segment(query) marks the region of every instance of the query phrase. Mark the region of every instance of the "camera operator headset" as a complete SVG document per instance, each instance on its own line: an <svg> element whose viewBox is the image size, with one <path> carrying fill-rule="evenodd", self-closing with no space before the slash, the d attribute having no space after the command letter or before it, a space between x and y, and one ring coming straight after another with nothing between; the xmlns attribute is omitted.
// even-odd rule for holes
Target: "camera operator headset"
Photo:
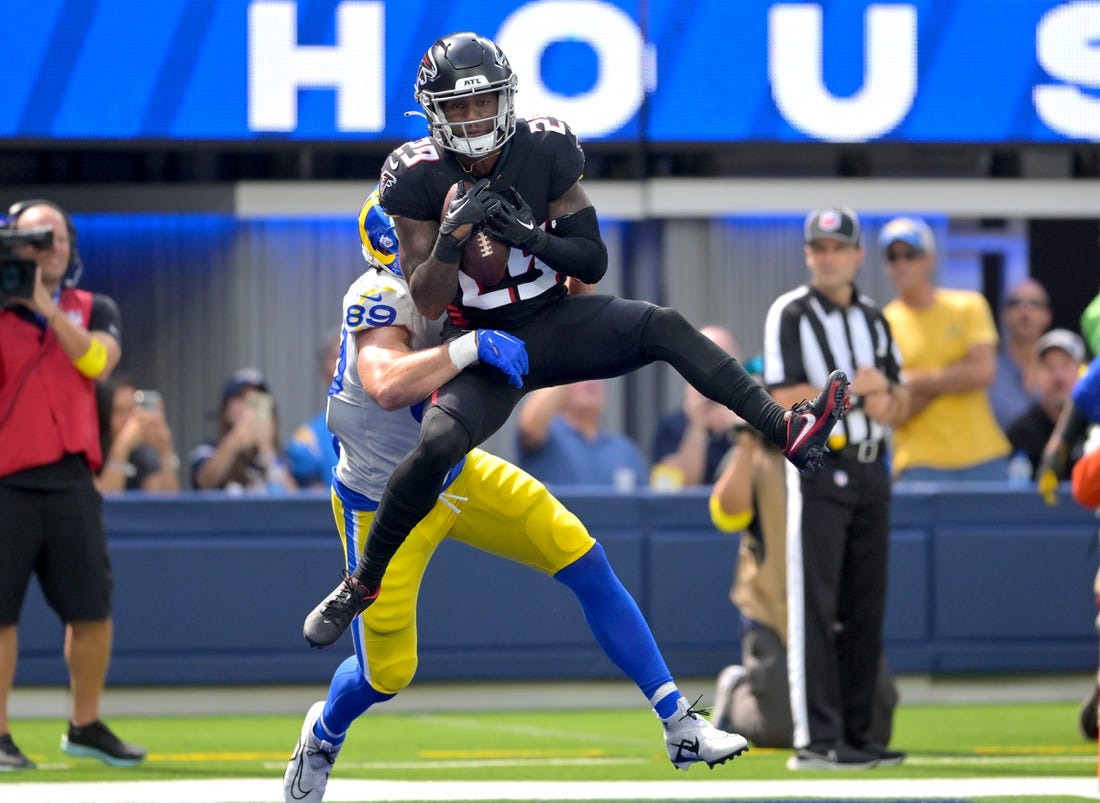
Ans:
<svg viewBox="0 0 1100 803"><path fill-rule="evenodd" d="M53 242L49 248L21 247L18 256L36 262L34 289L30 298L10 298L0 313L0 425L0 436L7 445L42 436L37 427L26 426L25 416L17 416L19 427L5 427L17 406L33 418L54 414L58 422L60 454L83 452L94 472L101 459L95 427L94 379L108 375L121 357L118 309L110 298L75 288L83 268L77 249L77 233L70 216L56 204L44 199L30 199L14 203L8 210L7 227L20 230L45 226L53 229ZM41 448L5 449L6 456L0 456L0 476L41 463ZM74 394L90 412L88 423L72 421L57 406L68 408L63 399ZM40 381L30 382L33 370L43 362ZM77 370L60 369L66 362Z"/></svg>

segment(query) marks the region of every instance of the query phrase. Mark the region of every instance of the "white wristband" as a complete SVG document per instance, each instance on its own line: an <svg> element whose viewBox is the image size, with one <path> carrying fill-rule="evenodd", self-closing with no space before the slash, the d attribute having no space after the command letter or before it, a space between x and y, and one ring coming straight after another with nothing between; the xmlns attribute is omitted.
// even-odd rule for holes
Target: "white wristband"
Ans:
<svg viewBox="0 0 1100 803"><path fill-rule="evenodd" d="M449 356L453 364L460 370L478 362L478 345L476 332L472 331L450 341L448 345Z"/></svg>

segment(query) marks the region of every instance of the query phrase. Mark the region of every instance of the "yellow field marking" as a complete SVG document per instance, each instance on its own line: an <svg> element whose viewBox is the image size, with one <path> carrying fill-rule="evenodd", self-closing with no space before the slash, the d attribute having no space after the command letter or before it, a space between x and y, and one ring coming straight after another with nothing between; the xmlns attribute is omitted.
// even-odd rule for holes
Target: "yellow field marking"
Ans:
<svg viewBox="0 0 1100 803"><path fill-rule="evenodd" d="M562 757L600 757L608 755L605 750L594 748L570 751L529 749L516 750L508 749L445 750L426 750L418 752L421 757L432 759L487 759L500 758L504 759L517 758Z"/></svg>
<svg viewBox="0 0 1100 803"><path fill-rule="evenodd" d="M1002 755L997 756L993 755L982 756L970 755L946 756L909 756L902 766L1018 766L1041 765L1071 765L1096 766L1096 756L1063 754L1047 756L1023 755L1018 756Z"/></svg>
<svg viewBox="0 0 1100 803"><path fill-rule="evenodd" d="M154 762L199 762L210 761L214 762L221 761L225 762L232 761L264 761L280 759L285 761L289 759L289 753L277 752L197 752L195 753L151 754L147 757L147 761Z"/></svg>

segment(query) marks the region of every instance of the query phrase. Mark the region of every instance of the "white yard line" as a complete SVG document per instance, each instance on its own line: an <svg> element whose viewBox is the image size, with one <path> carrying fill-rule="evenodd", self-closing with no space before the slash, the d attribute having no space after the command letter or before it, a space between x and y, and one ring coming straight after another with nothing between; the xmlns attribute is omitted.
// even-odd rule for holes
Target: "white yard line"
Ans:
<svg viewBox="0 0 1100 803"><path fill-rule="evenodd" d="M839 798L922 799L956 799L983 796L1075 796L1100 800L1097 778L1051 778L855 779L768 781L521 782L407 781L331 780L325 798L328 803L403 801L466 801L489 800L543 801L582 800L733 800L796 797L826 800ZM75 783L0 783L0 803L197 803L275 803L282 800L281 779L257 779Z"/></svg>

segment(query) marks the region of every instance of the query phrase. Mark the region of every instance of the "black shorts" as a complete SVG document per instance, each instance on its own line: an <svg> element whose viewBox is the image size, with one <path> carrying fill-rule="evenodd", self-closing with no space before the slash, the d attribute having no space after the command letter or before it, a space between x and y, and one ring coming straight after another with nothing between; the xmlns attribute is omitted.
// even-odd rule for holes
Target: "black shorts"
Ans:
<svg viewBox="0 0 1100 803"><path fill-rule="evenodd" d="M434 402L464 424L470 434L473 446L480 444L502 426L521 397L531 390L590 379L612 378L632 372L650 362L642 355L642 334L646 324L657 307L650 302L624 299L611 295L588 294L564 297L528 323L507 331L524 340L529 359L529 371L521 390L510 386L502 372L487 365L474 366L463 371L437 391Z"/></svg>
<svg viewBox="0 0 1100 803"><path fill-rule="evenodd" d="M17 623L31 575L36 574L46 600L63 622L100 621L110 617L113 584L103 520L102 498L94 486L89 473L87 482L71 488L45 490L14 487L0 483L0 584L0 627Z"/></svg>

